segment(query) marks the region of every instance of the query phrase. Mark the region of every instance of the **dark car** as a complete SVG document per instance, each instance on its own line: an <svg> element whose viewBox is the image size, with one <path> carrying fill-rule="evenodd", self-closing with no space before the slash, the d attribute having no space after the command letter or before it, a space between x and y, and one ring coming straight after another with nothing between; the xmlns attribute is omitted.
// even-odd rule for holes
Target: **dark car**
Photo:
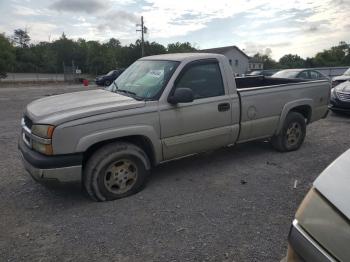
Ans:
<svg viewBox="0 0 350 262"><path fill-rule="evenodd" d="M333 111L338 112L346 112L350 113L350 81L347 81L342 83L331 89L331 96L329 108Z"/></svg>
<svg viewBox="0 0 350 262"><path fill-rule="evenodd" d="M249 76L260 76L258 75L267 76L271 76L279 71L280 70L255 70L257 71L253 71L250 73L246 75Z"/></svg>
<svg viewBox="0 0 350 262"><path fill-rule="evenodd" d="M272 77L277 78L286 78L297 79L316 80L323 80L328 79L326 76L319 72L315 70L307 69L285 69L287 70L282 70L272 75Z"/></svg>
<svg viewBox="0 0 350 262"><path fill-rule="evenodd" d="M109 72L105 75L97 77L96 76L95 82L97 85L104 86L108 86L125 70L123 69L116 69L118 70L113 70Z"/></svg>

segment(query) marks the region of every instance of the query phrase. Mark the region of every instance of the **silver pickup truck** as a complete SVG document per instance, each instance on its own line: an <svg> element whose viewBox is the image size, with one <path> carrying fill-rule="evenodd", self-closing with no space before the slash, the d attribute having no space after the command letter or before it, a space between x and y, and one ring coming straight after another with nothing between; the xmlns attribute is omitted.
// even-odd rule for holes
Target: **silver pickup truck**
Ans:
<svg viewBox="0 0 350 262"><path fill-rule="evenodd" d="M223 55L198 53L187 53L153 56L139 59L123 72L121 76L105 90L92 90L47 97L30 103L26 108L22 121L22 130L19 146L25 168L36 181L57 181L64 182L81 181L89 195L95 200L100 201L111 200L131 195L142 188L152 167L173 159L238 143L260 139L270 139L273 147L282 152L296 150L302 145L306 132L306 125L327 116L330 93L330 83L326 81L309 81L259 77L234 78L229 62Z"/></svg>

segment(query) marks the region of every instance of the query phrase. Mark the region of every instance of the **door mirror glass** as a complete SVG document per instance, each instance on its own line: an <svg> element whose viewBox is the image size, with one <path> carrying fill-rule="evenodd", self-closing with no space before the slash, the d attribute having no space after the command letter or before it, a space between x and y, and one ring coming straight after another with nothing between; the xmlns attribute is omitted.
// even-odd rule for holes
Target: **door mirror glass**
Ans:
<svg viewBox="0 0 350 262"><path fill-rule="evenodd" d="M193 91L189 88L184 88L178 87L177 89L176 87L174 94L168 98L168 102L172 104L182 103L186 103L193 102L194 98Z"/></svg>

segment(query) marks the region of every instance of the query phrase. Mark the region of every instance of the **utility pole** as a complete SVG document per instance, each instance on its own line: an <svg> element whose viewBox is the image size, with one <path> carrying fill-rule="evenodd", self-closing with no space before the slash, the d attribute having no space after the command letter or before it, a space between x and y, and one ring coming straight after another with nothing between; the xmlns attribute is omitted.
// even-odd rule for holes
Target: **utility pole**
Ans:
<svg viewBox="0 0 350 262"><path fill-rule="evenodd" d="M141 32L141 57L145 56L144 55L144 34L148 33L147 32L147 28L148 27L144 26L144 23L143 16L141 16L141 24L137 24L136 26L141 28L136 30L137 32Z"/></svg>

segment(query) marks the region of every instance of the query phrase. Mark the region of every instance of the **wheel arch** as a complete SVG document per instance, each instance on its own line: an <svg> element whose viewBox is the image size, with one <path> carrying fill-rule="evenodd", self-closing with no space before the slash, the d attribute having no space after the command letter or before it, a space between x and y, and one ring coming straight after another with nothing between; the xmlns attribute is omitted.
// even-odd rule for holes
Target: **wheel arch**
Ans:
<svg viewBox="0 0 350 262"><path fill-rule="evenodd" d="M161 162L163 156L162 153L162 149L160 140L156 133L149 127L145 127L139 128L132 127L119 130L110 130L92 134L88 136L81 138L76 147L76 152L83 152L85 162L95 151L104 146L111 143L120 141L121 142L127 142L137 146L141 148L147 155L152 165L156 165Z"/></svg>
<svg viewBox="0 0 350 262"><path fill-rule="evenodd" d="M312 115L312 111L313 101L312 99L300 99L302 100L298 100L287 103L283 108L280 117L278 127L275 133L276 134L278 134L281 130L283 126L285 119L289 112L295 112L299 113L305 117L307 125L309 123L310 123Z"/></svg>

